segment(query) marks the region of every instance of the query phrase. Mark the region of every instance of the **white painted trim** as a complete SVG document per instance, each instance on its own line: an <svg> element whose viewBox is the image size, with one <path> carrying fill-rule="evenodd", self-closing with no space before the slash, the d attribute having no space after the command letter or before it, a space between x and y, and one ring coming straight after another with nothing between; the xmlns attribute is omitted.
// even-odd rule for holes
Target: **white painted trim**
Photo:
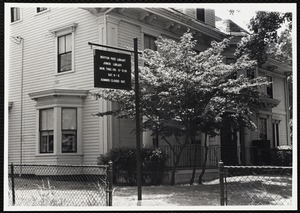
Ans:
<svg viewBox="0 0 300 213"><path fill-rule="evenodd" d="M76 23L73 23L59 27L51 29L49 31L55 38L55 48L54 46L55 54L55 76L58 76L63 74L74 73L75 71L75 32L77 28L78 24ZM59 72L58 69L58 37L63 36L68 34L71 34L72 41L72 54L71 59L72 57L72 63L71 70L63 72Z"/></svg>
<svg viewBox="0 0 300 213"><path fill-rule="evenodd" d="M62 107L54 107L54 117L55 115L54 122L54 139L55 137L54 146L56 148L54 153L57 155L57 154L61 154L61 145L62 147L61 138L61 117Z"/></svg>
<svg viewBox="0 0 300 213"><path fill-rule="evenodd" d="M36 146L35 146L36 148L35 153L36 155L40 154L40 145L39 140L40 136L39 127L40 114L40 110L36 110L36 125L35 129L36 135Z"/></svg>
<svg viewBox="0 0 300 213"><path fill-rule="evenodd" d="M12 25L19 23L23 21L23 8L18 7L20 8L20 19L16 21L12 22L11 21L11 10L10 9L13 7L10 7L9 10L9 15L10 21L9 21L11 26Z"/></svg>

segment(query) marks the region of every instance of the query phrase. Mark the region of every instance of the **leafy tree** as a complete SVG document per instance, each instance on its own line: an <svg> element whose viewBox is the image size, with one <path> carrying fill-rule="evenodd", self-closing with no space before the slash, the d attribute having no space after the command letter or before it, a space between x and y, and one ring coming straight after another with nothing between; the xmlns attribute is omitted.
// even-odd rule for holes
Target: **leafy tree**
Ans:
<svg viewBox="0 0 300 213"><path fill-rule="evenodd" d="M292 65L292 34L291 36L292 28L292 13L285 13L260 11L256 13L256 16L251 19L248 27L252 34L246 37L244 37L238 45L236 52L236 56L238 57L246 53L248 53L251 59L257 60L258 66L262 66L268 58L272 58L282 62L289 65ZM291 129L291 138L292 136L292 74L287 79L289 90L289 97L290 101L289 105L290 115L290 120L289 124ZM278 36L278 31L281 27L283 29Z"/></svg>
<svg viewBox="0 0 300 213"><path fill-rule="evenodd" d="M256 60L259 66L265 63L268 57L271 57L276 59L287 63L291 63L292 55L291 34L292 26L291 22L292 18L292 14L290 13L268 12L264 11L260 11L256 13L256 16L251 19L248 27L252 34L242 39L238 46L236 53L238 57L246 53L249 54L250 59ZM278 37L278 29L282 27L286 22L287 28Z"/></svg>
<svg viewBox="0 0 300 213"><path fill-rule="evenodd" d="M194 142L197 132L201 132L208 136L214 136L221 127L224 117L230 118L234 123L256 129L255 125L251 120L251 111L250 106L260 102L260 94L257 90L259 86L267 84L266 79L262 77L250 79L243 75L233 78L237 72L255 67L257 62L249 59L247 55L243 55L234 64L225 64L222 53L229 44L229 40L225 39L221 42L212 42L211 47L201 53L196 53L193 48L195 47L197 41L192 39L192 34L188 32L181 37L179 42L161 37L156 43L160 51L144 50L142 57L146 66L140 67L140 86L141 94L140 99L141 105L140 112L146 119L143 120L143 130L147 129L156 132L169 146L175 156L173 164L171 179L171 185L175 184L175 174L182 152L187 144ZM103 98L107 100L120 103L120 109L110 111L97 113L98 116L112 115L118 118L135 118L135 95L133 91L129 91L108 89L104 89L93 95L97 98ZM199 178L200 183L206 167L208 145L206 140L205 143L206 151L202 174ZM173 146L174 143L180 146L180 151L177 153ZM230 109L232 113L225 113Z"/></svg>

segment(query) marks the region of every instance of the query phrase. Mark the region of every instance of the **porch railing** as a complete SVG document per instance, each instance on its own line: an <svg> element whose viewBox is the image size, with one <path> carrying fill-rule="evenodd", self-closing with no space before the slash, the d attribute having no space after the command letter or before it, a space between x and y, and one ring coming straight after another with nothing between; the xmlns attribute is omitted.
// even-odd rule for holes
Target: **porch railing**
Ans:
<svg viewBox="0 0 300 213"><path fill-rule="evenodd" d="M204 161L205 155L205 147L199 144L189 144L183 149L178 166L178 168L189 167L193 167L196 160L196 167L201 167ZM218 146L209 146L208 152L207 163L207 167L213 167L217 168L218 166L218 162L220 159L220 147ZM166 165L170 167L174 165L174 161L176 160L176 156L169 145L164 145L166 146L160 146L160 149L165 151L169 154L169 158ZM176 151L174 152L178 154L180 151L180 146L178 145L172 145L172 148Z"/></svg>

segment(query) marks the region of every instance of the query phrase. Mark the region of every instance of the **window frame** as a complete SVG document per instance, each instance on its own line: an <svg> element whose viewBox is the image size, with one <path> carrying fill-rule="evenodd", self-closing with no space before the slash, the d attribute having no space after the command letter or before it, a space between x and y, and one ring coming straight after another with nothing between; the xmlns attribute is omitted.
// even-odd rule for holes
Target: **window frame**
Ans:
<svg viewBox="0 0 300 213"><path fill-rule="evenodd" d="M266 75L267 81L272 82L272 83L266 86L266 94L268 98L274 98L273 83L273 77L269 75ZM269 90L271 93L272 94L269 94Z"/></svg>
<svg viewBox="0 0 300 213"><path fill-rule="evenodd" d="M60 73L72 71L72 67L73 61L72 55L73 47L72 34L70 34L72 33L60 36L57 37L57 55L58 59L57 57L58 64L57 62L57 72ZM61 62L62 56L69 55L71 52L71 60L70 69L64 70L61 69ZM64 40L64 52L62 53L60 53L60 38L63 38ZM67 51L67 38L69 38L71 39L70 43L71 47L71 51Z"/></svg>
<svg viewBox="0 0 300 213"><path fill-rule="evenodd" d="M144 33L143 40L143 48L146 49L150 49L154 51L157 51L158 49L157 44L156 46L155 41L158 39L156 38L158 37L154 36ZM149 39L149 44L148 44L150 48L146 48L146 47L145 43L146 44L145 38L148 37ZM156 48L152 49L151 46L151 39L154 39L152 40L154 43L154 47Z"/></svg>
<svg viewBox="0 0 300 213"><path fill-rule="evenodd" d="M42 124L42 111L44 111L52 109L52 115L53 123L54 121L54 109L52 108L45 108L40 110L39 111L39 153L43 154L45 153L49 154L54 153L54 125L53 128L53 129L42 130L41 128ZM42 151L42 137L44 136L46 136L42 134L45 133L46 133L47 138L46 145L46 151ZM50 144L49 135L50 137L52 135L52 149L50 152ZM52 134L50 134L51 132Z"/></svg>
<svg viewBox="0 0 300 213"><path fill-rule="evenodd" d="M10 10L10 24L13 24L18 23L22 21L22 8L18 7L11 7ZM18 20L14 20L13 22L12 18L12 9L19 9L19 19Z"/></svg>
<svg viewBox="0 0 300 213"><path fill-rule="evenodd" d="M53 36L55 39L55 48L54 46L55 52L55 75L61 75L75 72L75 34L77 27L78 24L77 23L74 23L70 24L59 27L52 29L49 30L49 31ZM71 63L71 70L60 72L59 73L58 66L59 68L58 61L58 54L59 50L58 45L58 41L59 37L66 35L68 34L71 34L71 44L72 48Z"/></svg>
<svg viewBox="0 0 300 213"><path fill-rule="evenodd" d="M77 108L73 107L62 107L61 110L61 152L64 153L77 153L77 149L78 145L77 146L78 140L77 136L78 122L78 112ZM75 118L76 129L64 129L63 126L63 110L65 109L75 109L76 119ZM64 132L75 132L75 151L64 151L63 148L63 138Z"/></svg>
<svg viewBox="0 0 300 213"><path fill-rule="evenodd" d="M196 19L200 21L205 22L205 12L206 14L205 8L197 8L196 11ZM201 12L201 18L200 15L200 10ZM203 21L202 19L203 17Z"/></svg>
<svg viewBox="0 0 300 213"><path fill-rule="evenodd" d="M36 107L36 126L35 131L36 135L35 156L37 157L54 156L83 156L83 116L84 100L87 96L90 90L72 89L50 89L48 90L33 92L28 94L30 98L36 102L35 109ZM77 132L76 136L77 144L77 148L76 152L68 153L62 152L62 134L61 130L62 126L61 120L62 118L61 113L62 108L76 108L76 114L77 118L76 122ZM54 112L54 117L53 121L54 127L53 135L54 135L53 153L40 153L40 132L39 134L40 126L40 111L49 108L53 108Z"/></svg>
<svg viewBox="0 0 300 213"><path fill-rule="evenodd" d="M258 127L259 129L258 134L259 132L258 138L262 140L267 140L268 138L268 123L267 118L259 117L258 120ZM264 128L262 128L262 122L260 121L264 120L263 121Z"/></svg>
<svg viewBox="0 0 300 213"><path fill-rule="evenodd" d="M35 10L35 15L39 15L50 11L50 8L48 7L36 7ZM47 8L45 10L39 11L38 12L38 8Z"/></svg>

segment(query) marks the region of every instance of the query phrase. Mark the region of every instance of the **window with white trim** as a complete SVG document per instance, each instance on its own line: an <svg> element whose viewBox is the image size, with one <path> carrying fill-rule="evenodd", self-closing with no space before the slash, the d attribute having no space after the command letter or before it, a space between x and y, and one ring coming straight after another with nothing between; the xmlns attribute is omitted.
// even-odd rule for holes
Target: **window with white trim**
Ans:
<svg viewBox="0 0 300 213"><path fill-rule="evenodd" d="M53 155L82 155L82 126L83 104L83 99L88 95L88 90L54 89L48 90L30 93L29 96L36 101L37 113L36 146L36 155L40 156Z"/></svg>
<svg viewBox="0 0 300 213"><path fill-rule="evenodd" d="M266 76L268 82L270 82L269 86L268 84L267 87L267 97L269 98L273 98L273 78L270 76Z"/></svg>
<svg viewBox="0 0 300 213"><path fill-rule="evenodd" d="M68 35L59 36L58 39L58 73L72 70L72 34L66 34Z"/></svg>
<svg viewBox="0 0 300 213"><path fill-rule="evenodd" d="M21 11L19 7L12 7L10 13L11 11L11 23L13 23L21 20Z"/></svg>
<svg viewBox="0 0 300 213"><path fill-rule="evenodd" d="M50 33L52 33L56 39L55 44L56 44L55 48L56 56L56 73L60 74L62 73L75 72L74 67L75 69L74 62L75 55L74 51L75 37L75 32L77 27L77 23L73 23L68 25L60 27L50 30Z"/></svg>
<svg viewBox="0 0 300 213"><path fill-rule="evenodd" d="M155 43L155 42L157 39L156 37L145 34L144 35L144 49L150 49L156 51L157 51L157 47Z"/></svg>
<svg viewBox="0 0 300 213"><path fill-rule="evenodd" d="M265 140L263 139L267 139L267 119L265 118L259 118L259 126L258 124L259 132L259 138Z"/></svg>
<svg viewBox="0 0 300 213"><path fill-rule="evenodd" d="M37 15L39 13L41 13L49 10L49 8L47 7L37 7L36 10Z"/></svg>
<svg viewBox="0 0 300 213"><path fill-rule="evenodd" d="M39 124L40 140L40 153L53 153L54 135L54 112L53 108L48 108L50 109L44 109L40 110Z"/></svg>
<svg viewBox="0 0 300 213"><path fill-rule="evenodd" d="M77 109L75 108L62 108L61 114L62 128L61 133L62 131L62 153L72 153L77 152Z"/></svg>

